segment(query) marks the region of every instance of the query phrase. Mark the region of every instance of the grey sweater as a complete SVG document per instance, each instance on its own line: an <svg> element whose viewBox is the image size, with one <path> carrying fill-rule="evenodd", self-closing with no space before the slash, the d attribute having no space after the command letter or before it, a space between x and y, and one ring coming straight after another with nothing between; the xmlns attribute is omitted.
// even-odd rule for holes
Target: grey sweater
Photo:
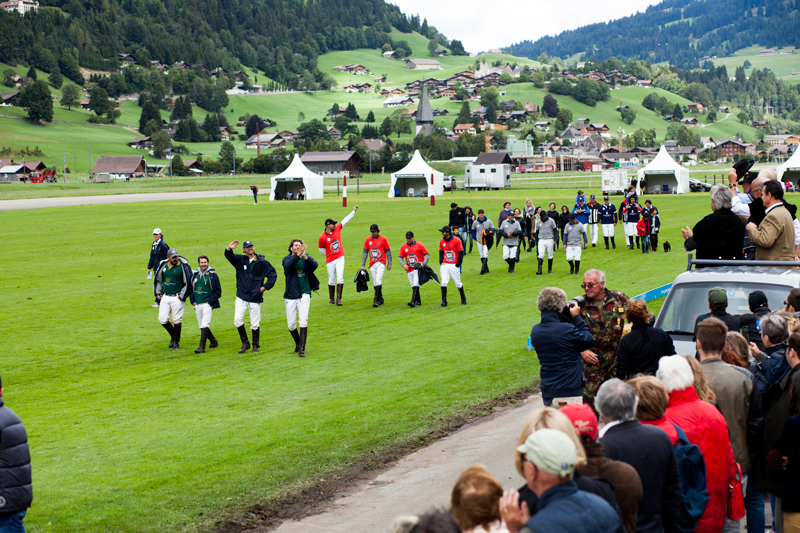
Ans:
<svg viewBox="0 0 800 533"><path fill-rule="evenodd" d="M539 240L545 240L549 239L553 240L556 239L557 231L557 226L554 220L548 217L547 221L540 221L538 230L539 232Z"/></svg>
<svg viewBox="0 0 800 533"><path fill-rule="evenodd" d="M519 240L522 230L518 221L514 220L513 222L506 220L501 224L500 228L503 238L503 245L513 247L519 245ZM508 236L508 232L512 233L511 237Z"/></svg>
<svg viewBox="0 0 800 533"><path fill-rule="evenodd" d="M489 229L494 229L492 221L487 217L482 221L478 218L472 223L472 227L471 229L475 231L476 237L479 238L482 231Z"/></svg>
<svg viewBox="0 0 800 533"><path fill-rule="evenodd" d="M584 225L578 221L573 225L568 223L565 228L564 233L564 246L581 246L581 236L582 236L584 244L589 242L588 241Z"/></svg>

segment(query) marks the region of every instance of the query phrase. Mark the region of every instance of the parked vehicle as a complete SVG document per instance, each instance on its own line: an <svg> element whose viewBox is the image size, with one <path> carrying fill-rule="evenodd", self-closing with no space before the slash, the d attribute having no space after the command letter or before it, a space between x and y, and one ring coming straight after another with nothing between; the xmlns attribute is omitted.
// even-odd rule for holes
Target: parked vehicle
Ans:
<svg viewBox="0 0 800 533"><path fill-rule="evenodd" d="M698 180L693 178L689 178L690 191L695 192L705 191L707 192L711 190L712 186L711 184L704 182Z"/></svg>
<svg viewBox="0 0 800 533"><path fill-rule="evenodd" d="M451 191L457 188L455 177L451 175L445 175L443 178L443 184L444 190Z"/></svg>

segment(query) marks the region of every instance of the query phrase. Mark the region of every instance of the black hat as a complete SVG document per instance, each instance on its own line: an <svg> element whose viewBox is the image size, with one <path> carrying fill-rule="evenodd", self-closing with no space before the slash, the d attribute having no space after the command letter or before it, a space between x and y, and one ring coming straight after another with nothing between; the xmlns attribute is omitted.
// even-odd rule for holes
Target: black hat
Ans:
<svg viewBox="0 0 800 533"><path fill-rule="evenodd" d="M577 219L577 217L576 213L570 213L569 215L569 219L571 220L573 219Z"/></svg>
<svg viewBox="0 0 800 533"><path fill-rule="evenodd" d="M443 226L439 231L442 233L446 232L451 233L452 233L450 226Z"/></svg>
<svg viewBox="0 0 800 533"><path fill-rule="evenodd" d="M486 212L482 209L479 209L478 212L478 214L481 214Z"/></svg>
<svg viewBox="0 0 800 533"><path fill-rule="evenodd" d="M749 294L748 301L749 306L752 311L759 308L768 306L768 300L764 292L757 290Z"/></svg>
<svg viewBox="0 0 800 533"><path fill-rule="evenodd" d="M758 177L759 173L758 171L752 171L754 172L750 172L742 179L742 183L748 184L752 184Z"/></svg>
<svg viewBox="0 0 800 533"><path fill-rule="evenodd" d="M451 208L457 207L457 203L453 202L450 205Z"/></svg>
<svg viewBox="0 0 800 533"><path fill-rule="evenodd" d="M753 160L740 160L735 163L732 167L736 170L737 176L740 180L752 167L756 162Z"/></svg>
<svg viewBox="0 0 800 533"><path fill-rule="evenodd" d="M408 231L406 234L406 238L408 239L410 238L414 238L414 233L412 231Z"/></svg>
<svg viewBox="0 0 800 533"><path fill-rule="evenodd" d="M330 218L325 221L325 226L330 225L335 225L337 222Z"/></svg>
<svg viewBox="0 0 800 533"><path fill-rule="evenodd" d="M372 224L370 227L370 231L373 232L378 232L380 231L378 225L376 224Z"/></svg>

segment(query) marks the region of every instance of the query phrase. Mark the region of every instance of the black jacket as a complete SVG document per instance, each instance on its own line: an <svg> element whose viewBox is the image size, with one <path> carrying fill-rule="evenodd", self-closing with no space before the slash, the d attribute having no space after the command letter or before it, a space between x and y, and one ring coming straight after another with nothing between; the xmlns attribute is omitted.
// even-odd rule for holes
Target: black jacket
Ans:
<svg viewBox="0 0 800 533"><path fill-rule="evenodd" d="M742 328L739 317L730 314L724 309L717 310L698 316L695 323L694 328L695 331L700 322L711 317L717 318L723 322L724 322L727 327L729 332L736 332L740 333Z"/></svg>
<svg viewBox="0 0 800 533"><path fill-rule="evenodd" d="M630 333L622 337L618 345L617 354L617 375L619 379L625 380L639 373L654 375L658 367L658 361L662 356L675 355L676 353L671 337L660 328L656 328L648 324L640 328L633 328Z"/></svg>
<svg viewBox="0 0 800 533"><path fill-rule="evenodd" d="M233 265L236 270L237 288L237 297L244 301L254 303L263 303L263 298L261 289L262 285L266 290L270 290L275 284L277 279L277 273L273 266L265 259L263 255L258 254L256 260L251 263L247 255L235 255L232 250L226 248L224 254L227 260Z"/></svg>
<svg viewBox="0 0 800 533"><path fill-rule="evenodd" d="M29 447L26 430L20 418L11 410L4 406L4 399L0 396L0 514L12 513L22 511L30 507L32 502L32 482Z"/></svg>
<svg viewBox="0 0 800 533"><path fill-rule="evenodd" d="M616 425L608 429L600 440L603 445L606 457L627 463L634 467L639 474L643 487L643 495L640 502L637 520L637 533L675 533L677 524L676 520L679 513L682 500L680 475L678 469L673 445L666 433L656 426L644 425L637 420L630 420Z"/></svg>
<svg viewBox="0 0 800 533"><path fill-rule="evenodd" d="M212 293L210 299L206 302L214 309L220 308L219 299L221 296L221 284L218 276L213 268L209 267L208 270L210 285ZM200 273L199 269L194 271L191 280L191 287L189 296L192 304L195 304L194 293L194 286Z"/></svg>
<svg viewBox="0 0 800 533"><path fill-rule="evenodd" d="M357 293L369 291L369 287L368 283L370 280L369 273L366 268L361 268L356 274L354 281L356 285L356 289Z"/></svg>
<svg viewBox="0 0 800 533"><path fill-rule="evenodd" d="M759 327L758 322L771 312L768 307L763 307L756 309L755 313L745 314L738 317L740 320L742 330L747 329L749 336L748 341L756 344L762 352L765 348L761 337L761 333Z"/></svg>
<svg viewBox="0 0 800 533"><path fill-rule="evenodd" d="M541 322L533 327L531 333L531 341L540 362L540 374L542 395L546 399L582 395L584 383L583 372L583 362L580 352L591 348L594 344L594 340L580 314L570 319L560 313L552 311L541 311Z"/></svg>
<svg viewBox="0 0 800 533"><path fill-rule="evenodd" d="M461 228L465 225L465 209L461 207L457 207L449 211L449 224L452 229L456 227Z"/></svg>
<svg viewBox="0 0 800 533"><path fill-rule="evenodd" d="M150 257L147 268L151 270L157 267L162 260L167 259L167 254L169 247L162 239L158 243L154 242L152 244Z"/></svg>
<svg viewBox="0 0 800 533"><path fill-rule="evenodd" d="M569 222L570 214L571 213L563 213L563 212L559 214L557 218L554 218L554 220L557 220L558 228L563 231L563 230Z"/></svg>
<svg viewBox="0 0 800 533"><path fill-rule="evenodd" d="M282 261L286 282L286 288L284 294L284 299L293 300L302 298L299 276L297 273L296 265L300 257L294 254L288 254ZM318 267L318 263L310 256L306 257L304 269L311 291L315 291L319 290L319 282L314 272Z"/></svg>
<svg viewBox="0 0 800 533"><path fill-rule="evenodd" d="M696 259L742 259L745 233L745 226L742 220L729 209L719 209L700 220L693 228L693 235L684 242L685 251L696 250Z"/></svg>

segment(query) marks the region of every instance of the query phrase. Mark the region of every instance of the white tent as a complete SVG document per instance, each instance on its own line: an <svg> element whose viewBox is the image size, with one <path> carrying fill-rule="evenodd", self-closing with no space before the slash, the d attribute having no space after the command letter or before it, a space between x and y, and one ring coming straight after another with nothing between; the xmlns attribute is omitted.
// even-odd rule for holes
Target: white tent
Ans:
<svg viewBox="0 0 800 533"><path fill-rule="evenodd" d="M689 183L689 171L674 160L667 151L664 145L662 145L659 152L651 163L638 171L637 190L637 194L650 193L657 191L671 192L679 194L690 192Z"/></svg>
<svg viewBox="0 0 800 533"><path fill-rule="evenodd" d="M442 172L437 171L428 165L417 150L414 154L411 160L403 169L391 174L392 179L388 196L390 198L408 196L428 196L432 194L436 196L442 196L444 191L443 178L444 176ZM433 184L431 184L431 176L433 176Z"/></svg>
<svg viewBox="0 0 800 533"><path fill-rule="evenodd" d="M776 169L777 177L779 181L791 181L800 177L800 148L794 152L794 153L787 161Z"/></svg>
<svg viewBox="0 0 800 533"><path fill-rule="evenodd" d="M303 187L305 194L305 200L314 200L323 198L323 177L309 170L302 162L298 154L295 154L292 162L288 168L280 174L271 178L271 182L270 201L275 200L277 194L279 199L286 199L290 190L292 193L292 198L297 199L299 189Z"/></svg>

